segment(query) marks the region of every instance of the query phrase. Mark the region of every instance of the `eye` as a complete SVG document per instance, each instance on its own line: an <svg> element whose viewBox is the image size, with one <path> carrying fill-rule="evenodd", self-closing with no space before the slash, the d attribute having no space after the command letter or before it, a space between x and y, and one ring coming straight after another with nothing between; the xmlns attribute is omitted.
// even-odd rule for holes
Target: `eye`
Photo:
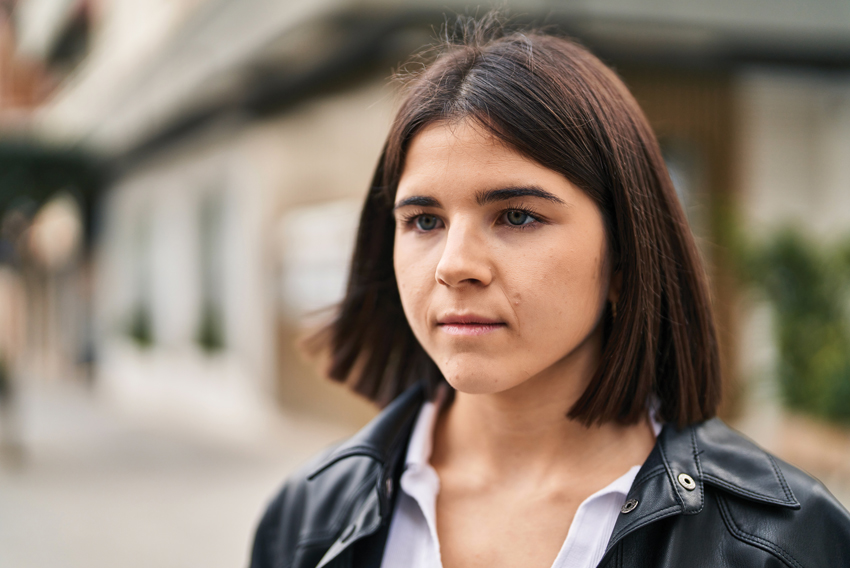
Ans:
<svg viewBox="0 0 850 568"><path fill-rule="evenodd" d="M531 215L524 211L520 210L509 210L505 212L505 218L508 224L515 226L520 226L529 224L534 222L536 220Z"/></svg>
<svg viewBox="0 0 850 568"><path fill-rule="evenodd" d="M415 221L417 228L422 231L430 231L437 228L439 221L436 216L432 215L423 214L418 216Z"/></svg>

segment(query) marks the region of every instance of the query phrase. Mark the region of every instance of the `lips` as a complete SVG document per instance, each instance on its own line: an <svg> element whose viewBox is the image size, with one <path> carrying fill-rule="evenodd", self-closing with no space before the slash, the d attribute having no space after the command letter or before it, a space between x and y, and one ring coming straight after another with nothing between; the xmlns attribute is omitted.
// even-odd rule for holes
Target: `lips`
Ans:
<svg viewBox="0 0 850 568"><path fill-rule="evenodd" d="M442 317L438 320L437 325L443 332L450 335L465 336L478 336L493 332L506 326L503 321L474 314L453 315L455 314Z"/></svg>

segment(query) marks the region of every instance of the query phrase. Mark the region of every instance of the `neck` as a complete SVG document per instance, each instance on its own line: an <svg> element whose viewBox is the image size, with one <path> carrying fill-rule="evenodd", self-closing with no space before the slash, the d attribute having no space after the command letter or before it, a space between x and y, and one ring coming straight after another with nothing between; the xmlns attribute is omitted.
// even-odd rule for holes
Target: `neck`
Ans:
<svg viewBox="0 0 850 568"><path fill-rule="evenodd" d="M562 478L592 477L611 482L633 466L643 464L656 440L648 419L634 425L606 424L589 426L567 417L569 410L584 391L595 367L584 361L561 367L557 365L509 390L490 394L470 394L457 392L453 404L441 414L436 427L432 463L438 470L461 470L484 483L508 483L514 481L537 482L551 476Z"/></svg>

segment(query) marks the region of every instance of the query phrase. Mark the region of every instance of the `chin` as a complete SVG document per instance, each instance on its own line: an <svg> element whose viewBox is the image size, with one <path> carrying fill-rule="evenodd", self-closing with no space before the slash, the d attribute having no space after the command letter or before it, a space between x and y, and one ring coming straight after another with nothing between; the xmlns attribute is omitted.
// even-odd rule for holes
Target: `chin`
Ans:
<svg viewBox="0 0 850 568"><path fill-rule="evenodd" d="M440 366L440 370L448 383L457 391L468 394L491 394L504 391L516 386L519 382L515 376L510 376L505 373L504 367L500 368L491 361L484 363L480 361L466 360L451 360Z"/></svg>

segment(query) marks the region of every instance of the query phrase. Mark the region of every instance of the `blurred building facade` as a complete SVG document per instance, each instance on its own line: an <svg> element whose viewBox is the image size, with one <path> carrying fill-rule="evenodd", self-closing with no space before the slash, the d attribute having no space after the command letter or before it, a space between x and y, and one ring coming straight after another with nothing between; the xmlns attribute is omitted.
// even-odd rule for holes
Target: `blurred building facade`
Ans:
<svg viewBox="0 0 850 568"><path fill-rule="evenodd" d="M3 282L0 303L4 303L1 333L4 337L0 351L0 382L7 402L24 376L29 382L53 380L76 368L87 342L84 328L89 320L85 296L79 286L84 279L85 263L80 253L89 236L85 231L99 182L95 164L73 150L42 144L34 130L35 115L57 90L84 55L91 14L84 3L66 3L47 20L42 20L33 3L9 1L0 5L0 170L0 267Z"/></svg>
<svg viewBox="0 0 850 568"><path fill-rule="evenodd" d="M50 34L30 22L26 46L44 60L58 51L69 70L30 128L46 143L79 146L102 159L110 177L99 203L91 249L97 386L114 399L141 412L166 413L234 429L258 429L277 404L362 423L374 410L320 379L293 347L306 316L340 298L358 210L397 101L388 77L399 62L430 41L448 11L467 12L468 5L430 2L220 0L59 2L24 0L34 22L54 21ZM742 306L730 247L729 210L756 239L792 222L821 239L838 238L850 225L850 39L850 4L825 0L777 5L770 1L645 3L616 0L555 3L529 0L507 3L520 19L554 26L586 44L622 74L653 123L712 275L730 394L727 412L733 416L748 375L769 371L770 332Z"/></svg>

